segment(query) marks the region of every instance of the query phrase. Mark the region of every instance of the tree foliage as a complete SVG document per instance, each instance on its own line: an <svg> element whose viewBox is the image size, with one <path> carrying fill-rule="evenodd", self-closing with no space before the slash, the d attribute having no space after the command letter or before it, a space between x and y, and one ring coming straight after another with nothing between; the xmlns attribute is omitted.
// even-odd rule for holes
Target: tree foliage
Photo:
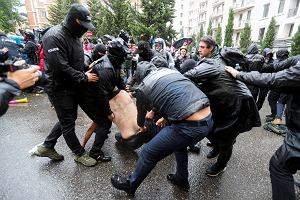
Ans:
<svg viewBox="0 0 300 200"><path fill-rule="evenodd" d="M268 29L265 36L262 41L262 49L267 48L272 48L276 37L276 21L274 17L273 16L268 27Z"/></svg>
<svg viewBox="0 0 300 200"><path fill-rule="evenodd" d="M233 34L234 17L234 13L233 9L230 9L229 11L229 15L228 20L225 31L224 43L223 46L230 47L231 47L233 42L232 38Z"/></svg>
<svg viewBox="0 0 300 200"><path fill-rule="evenodd" d="M197 42L199 42L204 35L203 25L201 24L199 33L197 35Z"/></svg>
<svg viewBox="0 0 300 200"><path fill-rule="evenodd" d="M244 28L241 33L240 42L240 47L242 52L245 53L246 53L249 46L251 42L251 26L247 23L246 23Z"/></svg>
<svg viewBox="0 0 300 200"><path fill-rule="evenodd" d="M50 25L56 25L62 23L69 9L71 4L75 3L79 3L79 0L56 0L54 4L50 6L49 7L49 15L48 20Z"/></svg>
<svg viewBox="0 0 300 200"><path fill-rule="evenodd" d="M212 21L213 20L209 19L209 22L206 35L211 36L212 36Z"/></svg>
<svg viewBox="0 0 300 200"><path fill-rule="evenodd" d="M217 44L220 45L222 44L222 29L220 23L219 23L217 28L216 35L215 39Z"/></svg>
<svg viewBox="0 0 300 200"><path fill-rule="evenodd" d="M297 32L295 34L292 39L291 50L291 55L295 56L296 55L300 54L300 26L299 24Z"/></svg>
<svg viewBox="0 0 300 200"><path fill-rule="evenodd" d="M16 25L21 22L22 22L22 19L16 9L16 7L20 5L20 4L19 0L0 0L0 30L7 33L10 32L15 32Z"/></svg>
<svg viewBox="0 0 300 200"><path fill-rule="evenodd" d="M147 40L152 36L160 37L166 40L170 41L175 37L176 33L172 26L174 17L175 10L174 8L175 4L175 0L142 0L141 2L142 12L138 13L139 12L132 12L132 16L130 18L130 22L129 26L132 33L136 38L141 39Z"/></svg>

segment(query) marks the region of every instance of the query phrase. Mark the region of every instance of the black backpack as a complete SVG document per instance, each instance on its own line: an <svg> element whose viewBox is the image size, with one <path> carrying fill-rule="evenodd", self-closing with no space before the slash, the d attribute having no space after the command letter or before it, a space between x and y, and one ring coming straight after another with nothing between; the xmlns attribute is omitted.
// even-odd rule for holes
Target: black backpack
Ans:
<svg viewBox="0 0 300 200"><path fill-rule="evenodd" d="M221 57L225 60L226 64L235 68L238 63L240 67L241 68L248 68L248 60L246 56L238 49L233 47L225 47L221 49L220 53Z"/></svg>

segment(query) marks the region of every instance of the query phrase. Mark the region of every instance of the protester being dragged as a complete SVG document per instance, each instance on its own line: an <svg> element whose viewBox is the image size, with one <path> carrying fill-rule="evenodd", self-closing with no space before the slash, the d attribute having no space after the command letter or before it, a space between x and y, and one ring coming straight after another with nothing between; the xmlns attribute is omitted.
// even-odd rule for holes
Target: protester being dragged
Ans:
<svg viewBox="0 0 300 200"><path fill-rule="evenodd" d="M250 73L243 72L239 72L230 67L225 68L227 72L231 73L234 78L249 84L254 84L260 87L266 87L280 90L283 92L288 94L288 98L286 108L286 123L288 130L282 145L277 150L271 158L269 166L272 188L272 196L273 200L296 200L294 181L293 175L300 169L300 95L299 91L300 87L300 54L289 58L284 61L272 64L269 68L278 69L280 68L284 70L278 72L270 73L248 72Z"/></svg>
<svg viewBox="0 0 300 200"><path fill-rule="evenodd" d="M167 179L173 184L178 186L186 191L189 190L188 171L188 163L187 146L199 141L205 137L211 129L213 125L208 99L205 94L194 85L191 81L180 74L177 70L172 70L167 68L163 68L158 69L150 63L147 64L139 63L136 71L137 81L140 84L137 91L137 105L138 111L137 122L140 127L141 132L147 131L144 125L146 111L155 107L164 117L158 120L156 124L163 127L167 120L172 124L163 128L150 142L143 146L139 156L135 170L131 175L113 175L111 178L112 185L119 190L124 190L128 195L133 195L142 182L149 174L158 162L174 152L177 164L176 173L167 175Z"/></svg>
<svg viewBox="0 0 300 200"><path fill-rule="evenodd" d="M254 127L258 127L261 125L258 111L253 98L247 86L241 82L233 80L225 71L225 63L220 56L218 47L214 39L210 36L205 36L200 40L199 47L199 51L202 58L206 58L200 61L196 67L191 65L184 69L181 69L185 76L192 80L209 98L213 115L214 123L213 131L207 137L213 145L213 149L207 156L207 158L213 158L218 156L217 162L206 170L206 174L210 176L217 176L226 169L227 164L231 157L234 143L239 134L250 130Z"/></svg>

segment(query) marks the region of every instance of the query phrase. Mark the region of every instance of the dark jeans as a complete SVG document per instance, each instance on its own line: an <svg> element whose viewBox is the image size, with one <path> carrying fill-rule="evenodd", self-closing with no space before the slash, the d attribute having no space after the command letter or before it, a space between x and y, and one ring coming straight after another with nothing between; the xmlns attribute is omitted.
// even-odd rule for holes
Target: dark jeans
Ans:
<svg viewBox="0 0 300 200"><path fill-rule="evenodd" d="M279 119L283 119L282 118L284 112L285 106L287 102L288 96L287 94L281 93L277 102L276 109L276 114L275 118Z"/></svg>
<svg viewBox="0 0 300 200"><path fill-rule="evenodd" d="M111 126L111 121L100 111L102 110L98 100L96 96L85 94L84 91L77 92L71 91L61 91L54 94L49 95L49 99L53 104L57 114L59 121L53 128L48 136L44 141L44 145L49 148L54 148L58 138L59 138L62 134L67 144L74 154L78 155L82 155L85 151L81 145L75 133L75 122L77 118L78 104L86 114L96 123L100 125L96 130L95 141L90 153L92 157L96 157L102 154L101 149L108 134Z"/></svg>
<svg viewBox="0 0 300 200"><path fill-rule="evenodd" d="M272 186L272 196L273 200L296 200L295 194L294 183L293 173L294 175L300 168L300 133L296 132L288 131L285 139L283 143L271 158L269 168Z"/></svg>
<svg viewBox="0 0 300 200"><path fill-rule="evenodd" d="M211 115L200 121L187 122L189 121L176 124L172 124L163 128L150 142L145 145L140 153L139 158L137 162L136 168L133 173L130 177L130 182L133 190L135 191L156 165L159 161L171 154L175 151L176 162L177 164L176 175L178 179L184 181L188 181L188 161L187 146L198 142L204 138L212 129L213 125L213 121Z"/></svg>

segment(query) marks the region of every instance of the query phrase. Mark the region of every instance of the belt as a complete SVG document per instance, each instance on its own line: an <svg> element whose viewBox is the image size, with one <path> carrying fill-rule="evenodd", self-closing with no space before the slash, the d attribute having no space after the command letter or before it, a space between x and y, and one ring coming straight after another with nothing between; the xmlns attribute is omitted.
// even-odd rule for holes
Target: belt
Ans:
<svg viewBox="0 0 300 200"><path fill-rule="evenodd" d="M179 125L182 124L188 124L190 126L206 126L208 125L207 120L192 121L186 120L181 120L177 121L172 121L171 124Z"/></svg>

